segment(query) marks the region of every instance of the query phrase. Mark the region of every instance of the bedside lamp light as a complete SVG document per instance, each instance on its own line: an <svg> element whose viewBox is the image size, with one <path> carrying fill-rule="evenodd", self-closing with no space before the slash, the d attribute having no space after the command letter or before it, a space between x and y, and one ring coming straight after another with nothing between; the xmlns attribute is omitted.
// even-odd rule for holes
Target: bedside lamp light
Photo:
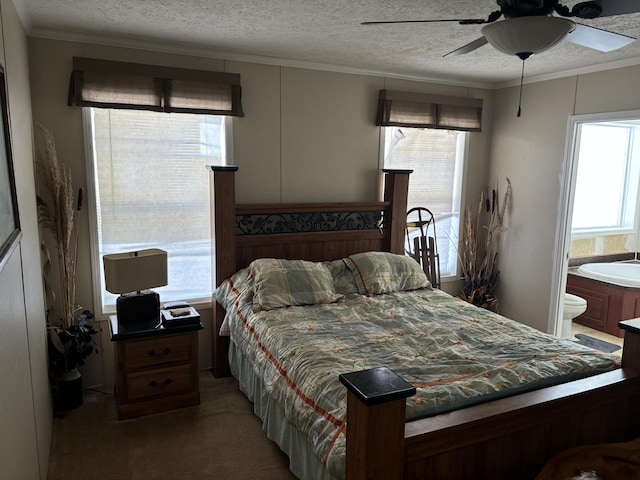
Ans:
<svg viewBox="0 0 640 480"><path fill-rule="evenodd" d="M167 285L167 252L160 249L147 249L137 251L105 255L103 256L106 290L112 293L120 294L116 302L116 311L119 324L128 323L147 323L157 325L160 320L160 302L158 294L148 289Z"/></svg>

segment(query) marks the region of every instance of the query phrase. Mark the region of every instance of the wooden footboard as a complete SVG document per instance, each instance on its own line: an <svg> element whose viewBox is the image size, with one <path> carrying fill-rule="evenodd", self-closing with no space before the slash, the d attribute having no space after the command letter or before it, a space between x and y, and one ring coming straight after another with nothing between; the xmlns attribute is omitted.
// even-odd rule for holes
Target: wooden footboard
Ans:
<svg viewBox="0 0 640 480"><path fill-rule="evenodd" d="M622 369L565 384L511 397L404 424L404 447L402 475L395 478L408 480L429 479L489 479L493 480L532 479L539 473L546 461L558 453L570 447L597 443L629 441L640 435L640 334L640 318L621 322L620 326L626 331ZM385 460L366 458L366 451L358 446L358 438L367 433L358 431L347 437L347 473L357 471L357 475L348 476L346 480L378 478L375 470L367 467ZM388 416L377 417L381 425L367 426L374 431L393 431L395 427L386 425ZM374 446L367 451L378 451ZM388 459L392 464L398 460ZM362 403L359 408L368 408ZM347 415L351 418L351 409Z"/></svg>

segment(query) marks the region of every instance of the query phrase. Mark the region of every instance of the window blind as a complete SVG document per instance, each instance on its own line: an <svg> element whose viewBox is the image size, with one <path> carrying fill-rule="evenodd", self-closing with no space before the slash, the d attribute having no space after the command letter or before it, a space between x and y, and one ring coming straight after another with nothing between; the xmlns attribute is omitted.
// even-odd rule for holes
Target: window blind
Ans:
<svg viewBox="0 0 640 480"><path fill-rule="evenodd" d="M167 112L238 116L244 116L241 101L240 74L195 70L74 57L69 87L68 105L73 106L160 111Z"/></svg>
<svg viewBox="0 0 640 480"><path fill-rule="evenodd" d="M482 109L482 99L466 97L445 96L437 95L395 91L383 89L379 93L379 98L376 125L381 126L389 126L427 128L468 131L481 131Z"/></svg>
<svg viewBox="0 0 640 480"><path fill-rule="evenodd" d="M455 275L457 267L457 240L459 232L462 174L464 159L464 132L428 129L389 127L384 129L384 168L413 170L409 180L408 204L407 209L418 207L428 208L434 215L436 222L438 249L440 257L440 270L443 277Z"/></svg>
<svg viewBox="0 0 640 480"><path fill-rule="evenodd" d="M107 254L159 247L168 252L169 285L155 289L159 293L163 302L174 300L192 301L209 297L212 291L210 205L209 180L205 166L213 161L224 164L225 158L214 159L215 155L223 155L220 143L224 137L223 127L224 117L182 114L171 115L144 111L91 109L87 119L91 124L93 152L91 159L95 185L90 193L95 195L97 230L97 259ZM104 290L104 275L100 273L103 311L112 311L116 296Z"/></svg>

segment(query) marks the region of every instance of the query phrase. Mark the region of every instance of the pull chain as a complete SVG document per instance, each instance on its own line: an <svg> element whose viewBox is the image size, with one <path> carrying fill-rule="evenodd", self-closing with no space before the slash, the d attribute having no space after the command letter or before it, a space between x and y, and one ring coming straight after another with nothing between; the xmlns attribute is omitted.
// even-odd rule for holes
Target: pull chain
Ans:
<svg viewBox="0 0 640 480"><path fill-rule="evenodd" d="M521 106L522 96L523 84L524 74L525 60L527 59L522 59L522 68L520 85L519 100L517 115L517 117L521 117Z"/></svg>

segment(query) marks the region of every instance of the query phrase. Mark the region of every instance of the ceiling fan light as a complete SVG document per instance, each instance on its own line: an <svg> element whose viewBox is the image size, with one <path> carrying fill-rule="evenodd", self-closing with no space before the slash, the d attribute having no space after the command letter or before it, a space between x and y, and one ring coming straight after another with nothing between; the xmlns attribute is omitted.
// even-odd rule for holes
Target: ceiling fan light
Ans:
<svg viewBox="0 0 640 480"><path fill-rule="evenodd" d="M498 50L509 55L527 56L545 51L563 40L575 27L574 22L564 18L549 16L527 16L511 18L488 24L481 29L482 33L491 45Z"/></svg>

